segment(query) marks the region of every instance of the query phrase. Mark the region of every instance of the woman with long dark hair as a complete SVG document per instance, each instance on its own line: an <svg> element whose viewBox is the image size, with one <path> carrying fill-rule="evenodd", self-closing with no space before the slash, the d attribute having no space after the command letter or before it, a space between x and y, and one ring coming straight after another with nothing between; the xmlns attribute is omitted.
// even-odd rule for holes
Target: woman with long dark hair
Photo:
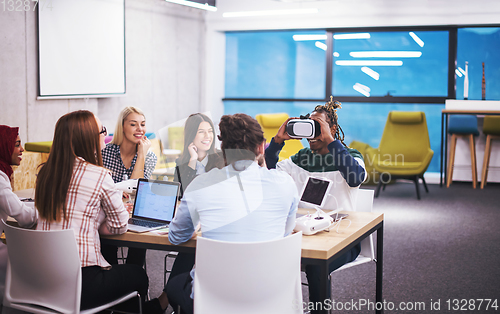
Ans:
<svg viewBox="0 0 500 314"><path fill-rule="evenodd" d="M212 120L204 114L200 113L196 113L189 116L185 122L184 133L184 147L183 152L180 157L176 160L176 169L174 181L181 183L180 198L182 197L185 190L195 177L216 168L221 168L225 165L222 155L215 147L215 132ZM170 274L169 280L180 274L191 270L195 262L195 253L181 253L177 255Z"/></svg>
<svg viewBox="0 0 500 314"><path fill-rule="evenodd" d="M222 168L224 165L222 157L215 147L215 132L212 120L207 116L201 113L196 113L189 116L185 123L184 132L184 148L182 154L176 161L176 170L174 180L181 183L181 198L184 191L191 182L196 176L209 171L214 168Z"/></svg>
<svg viewBox="0 0 500 314"><path fill-rule="evenodd" d="M98 118L89 111L82 110L69 113L61 117L56 124L52 146L48 160L41 168L37 177L35 192L35 204L39 212L38 230L51 230L74 229L80 255L82 270L81 310L106 303L132 291L138 291L144 301L148 288L148 278L143 268L134 264L110 265L101 254L99 234L120 234L126 232L129 216L122 201L122 192L116 189L110 172L102 166L101 150L104 146L105 130ZM154 302L145 304L146 312L160 312L159 304ZM105 216L104 223L99 219L103 212Z"/></svg>

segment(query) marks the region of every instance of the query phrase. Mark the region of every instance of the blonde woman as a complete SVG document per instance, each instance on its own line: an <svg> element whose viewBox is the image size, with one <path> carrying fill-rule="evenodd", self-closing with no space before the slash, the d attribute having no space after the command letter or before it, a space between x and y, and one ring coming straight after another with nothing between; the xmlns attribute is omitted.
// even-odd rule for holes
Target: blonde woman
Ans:
<svg viewBox="0 0 500 314"><path fill-rule="evenodd" d="M157 157L153 152L149 150L151 143L146 136L146 121L144 113L138 108L134 107L126 107L121 112L118 119L112 141L108 144L102 152L103 162L104 167L111 170L113 179L115 183L130 179L144 178L149 179L156 165Z"/></svg>
<svg viewBox="0 0 500 314"><path fill-rule="evenodd" d="M156 165L157 157L153 152L149 150L151 143L146 136L146 121L144 113L138 108L130 106L123 109L119 115L112 141L106 145L102 152L103 166L111 171L113 180L116 183L129 179L137 179L142 178L149 179ZM127 264L134 264L143 266L145 261L146 250L137 248L129 248L127 259ZM118 263L117 256L117 246L107 245L103 245L102 249L102 253L109 263L114 264Z"/></svg>

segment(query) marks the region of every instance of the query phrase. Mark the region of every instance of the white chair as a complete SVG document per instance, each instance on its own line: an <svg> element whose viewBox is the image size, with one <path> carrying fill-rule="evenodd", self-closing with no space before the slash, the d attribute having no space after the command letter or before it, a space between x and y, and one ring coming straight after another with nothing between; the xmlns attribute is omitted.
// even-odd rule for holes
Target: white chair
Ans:
<svg viewBox="0 0 500 314"><path fill-rule="evenodd" d="M361 249L360 253L357 258L353 261L345 264L341 267L335 270L335 272L348 268L369 262L376 261L373 242L373 235L369 235L368 237L361 241ZM374 191L367 189L358 189L357 199L356 206L356 211L361 212L372 212L373 207Z"/></svg>
<svg viewBox="0 0 500 314"><path fill-rule="evenodd" d="M81 263L73 229L53 231L45 231L25 229L14 227L7 224L2 220L8 248L9 262L8 260L3 306L32 313L48 314L57 313L80 313L85 314L96 313L135 297L138 298L140 312L142 312L140 296L137 292L133 292L111 302L91 309L80 311L81 281Z"/></svg>
<svg viewBox="0 0 500 314"><path fill-rule="evenodd" d="M194 281L194 314L226 313L251 314L258 313L266 314L285 313L289 314L293 313L302 314L302 296L300 276L301 247L302 233L297 233L287 237L272 241L248 243L238 243L213 240L201 237L197 238L196 257L196 271Z"/></svg>
<svg viewBox="0 0 500 314"><path fill-rule="evenodd" d="M369 235L368 237L361 241L361 249L360 253L357 258L353 261L345 264L328 275L331 283L332 274L338 271L373 261L376 261L376 259L373 242L373 235ZM374 191L366 189L358 189L357 193L356 206L355 211L364 212L372 212L374 195ZM304 286L309 284L303 283ZM348 217L345 219L349 219Z"/></svg>

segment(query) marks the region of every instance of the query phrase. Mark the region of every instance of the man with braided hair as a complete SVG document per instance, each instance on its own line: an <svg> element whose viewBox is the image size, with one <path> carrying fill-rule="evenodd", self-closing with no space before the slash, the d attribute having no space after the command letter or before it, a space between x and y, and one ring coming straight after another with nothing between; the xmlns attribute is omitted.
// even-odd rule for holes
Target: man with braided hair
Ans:
<svg viewBox="0 0 500 314"><path fill-rule="evenodd" d="M312 113L302 118L309 118L318 122L321 128L321 133L314 138L308 140L310 147L301 149L298 153L285 160L278 162L278 156L286 140L292 139L285 130L288 121L295 118L291 118L284 122L275 137L271 141L265 153L267 168L275 168L286 172L294 179L297 189L300 192L310 176L326 178L332 181L333 185L322 208L336 210L355 210L357 191L366 176L363 157L357 150L349 148L344 144L344 134L339 124L336 109L342 108L340 103L332 98L324 105L317 105ZM306 270L309 286L309 301L315 303L325 301L319 299L319 266L307 265ZM356 259L360 251L360 243L345 254L334 261L329 266L329 273L343 265ZM310 207L310 205L300 202L298 207ZM316 313L315 309L311 313Z"/></svg>

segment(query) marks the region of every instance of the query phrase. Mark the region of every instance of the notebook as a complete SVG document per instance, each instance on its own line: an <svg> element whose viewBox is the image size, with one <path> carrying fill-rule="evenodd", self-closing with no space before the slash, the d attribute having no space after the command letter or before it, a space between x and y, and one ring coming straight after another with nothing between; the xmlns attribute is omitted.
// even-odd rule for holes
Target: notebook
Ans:
<svg viewBox="0 0 500 314"><path fill-rule="evenodd" d="M137 185L136 195L133 208L132 216L129 220L128 225L128 230L135 232L145 232L166 227L172 220L174 216L177 204L177 200L180 184L177 182L153 180L143 179L139 179Z"/></svg>

